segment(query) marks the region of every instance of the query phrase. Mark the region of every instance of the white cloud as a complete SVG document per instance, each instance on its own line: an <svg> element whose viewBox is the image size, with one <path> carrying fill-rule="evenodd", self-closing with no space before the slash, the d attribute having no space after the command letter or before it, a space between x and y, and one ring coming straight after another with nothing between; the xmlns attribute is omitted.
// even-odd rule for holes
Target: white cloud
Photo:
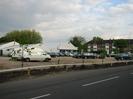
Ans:
<svg viewBox="0 0 133 99"><path fill-rule="evenodd" d="M120 37L132 38L133 36L132 34L133 30L132 28L133 24L133 18L132 20L133 14L133 4L132 0L130 0L130 2L118 4L113 4L115 3L110 1L112 0L11 0L13 1L8 0L4 0L0 2L0 32L1 34L16 29L22 29L26 28L35 29L41 32L41 33L44 38L44 42L49 44L52 46L56 46L56 44L58 44L62 42L67 42L71 36L78 35L79 35L83 36L89 40L94 36L101 36L106 39L111 38L122 38Z"/></svg>
<svg viewBox="0 0 133 99"><path fill-rule="evenodd" d="M100 4L106 1L107 0L83 0L85 4L88 4L92 6L99 4Z"/></svg>
<svg viewBox="0 0 133 99"><path fill-rule="evenodd" d="M111 8L112 13L115 14L124 14L133 13L133 4L121 4L117 6Z"/></svg>

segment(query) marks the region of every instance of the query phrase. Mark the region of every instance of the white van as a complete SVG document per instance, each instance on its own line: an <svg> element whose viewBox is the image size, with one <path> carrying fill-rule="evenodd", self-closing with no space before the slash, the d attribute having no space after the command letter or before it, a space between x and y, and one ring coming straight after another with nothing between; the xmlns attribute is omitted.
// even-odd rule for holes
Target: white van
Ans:
<svg viewBox="0 0 133 99"><path fill-rule="evenodd" d="M46 53L42 53L38 52L34 53L30 53L26 51L23 51L23 60L26 61L50 61L51 60L51 56ZM22 60L22 52L20 51L17 53L12 54L12 59L21 60Z"/></svg>
<svg viewBox="0 0 133 99"><path fill-rule="evenodd" d="M33 53L29 55L24 55L23 58L25 61L50 61L51 60L51 56L46 53L39 54Z"/></svg>

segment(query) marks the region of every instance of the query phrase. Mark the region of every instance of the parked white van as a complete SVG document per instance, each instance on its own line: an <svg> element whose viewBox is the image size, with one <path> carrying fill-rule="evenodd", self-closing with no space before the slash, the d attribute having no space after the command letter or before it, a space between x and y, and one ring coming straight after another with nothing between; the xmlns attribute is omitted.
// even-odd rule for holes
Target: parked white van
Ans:
<svg viewBox="0 0 133 99"><path fill-rule="evenodd" d="M23 58L25 61L50 61L51 60L51 56L46 53L39 54L33 53L29 55L24 55Z"/></svg>
<svg viewBox="0 0 133 99"><path fill-rule="evenodd" d="M14 54L12 54L12 59L21 60L23 59L24 61L50 61L51 60L51 56L49 54L43 52L43 53L40 53L40 52L37 53L37 52L36 53L33 53L34 52L30 53L26 51L23 51L23 55L22 55L22 51L19 51L18 53L14 53ZM23 56L23 57L22 57Z"/></svg>

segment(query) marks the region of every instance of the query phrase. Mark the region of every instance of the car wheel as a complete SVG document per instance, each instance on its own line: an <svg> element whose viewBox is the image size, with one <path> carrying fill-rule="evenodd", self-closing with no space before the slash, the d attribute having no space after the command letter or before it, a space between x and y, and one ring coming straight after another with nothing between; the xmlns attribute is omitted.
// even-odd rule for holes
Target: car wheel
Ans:
<svg viewBox="0 0 133 99"><path fill-rule="evenodd" d="M26 62L30 62L30 59L28 58L25 59Z"/></svg>
<svg viewBox="0 0 133 99"><path fill-rule="evenodd" d="M47 62L51 59L46 58L44 61L45 62Z"/></svg>

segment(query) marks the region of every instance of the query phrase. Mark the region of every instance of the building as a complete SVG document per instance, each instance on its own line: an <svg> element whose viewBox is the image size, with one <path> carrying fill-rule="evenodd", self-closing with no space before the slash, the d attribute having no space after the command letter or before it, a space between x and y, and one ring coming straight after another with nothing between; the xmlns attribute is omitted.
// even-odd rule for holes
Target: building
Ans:
<svg viewBox="0 0 133 99"><path fill-rule="evenodd" d="M119 39L111 39L109 40L104 40L100 42L95 42L92 40L87 43L88 45L88 52L92 52L96 53L101 50L104 49L107 51L107 54L115 53L113 51L113 49L116 49L114 45L114 41ZM128 47L124 49L126 49L129 51L132 51L133 43L133 39L123 39L128 41Z"/></svg>
<svg viewBox="0 0 133 99"><path fill-rule="evenodd" d="M70 43L67 43L59 45L57 49L59 50L59 53L61 53L65 55L66 55L77 52L78 48L73 45Z"/></svg>
<svg viewBox="0 0 133 99"><path fill-rule="evenodd" d="M10 55L11 52L16 48L20 46L20 44L14 41L6 43L0 45L0 56L6 56Z"/></svg>
<svg viewBox="0 0 133 99"><path fill-rule="evenodd" d="M0 45L0 56L10 56L12 54L16 53L16 54L20 52L21 52L22 48L22 46L20 46L20 44L14 41L6 43ZM24 51L27 51L38 54L44 53L46 51L42 48L44 47L40 44L27 44L29 45L24 45L23 48Z"/></svg>

